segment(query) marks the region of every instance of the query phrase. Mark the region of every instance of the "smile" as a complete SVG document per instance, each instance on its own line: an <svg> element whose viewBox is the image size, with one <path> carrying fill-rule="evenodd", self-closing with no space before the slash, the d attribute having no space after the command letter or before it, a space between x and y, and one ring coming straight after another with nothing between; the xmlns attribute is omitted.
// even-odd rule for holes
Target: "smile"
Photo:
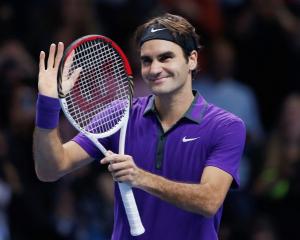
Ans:
<svg viewBox="0 0 300 240"><path fill-rule="evenodd" d="M148 80L151 82L160 82L165 80L166 79L170 77L168 76L164 76L166 77L151 78Z"/></svg>

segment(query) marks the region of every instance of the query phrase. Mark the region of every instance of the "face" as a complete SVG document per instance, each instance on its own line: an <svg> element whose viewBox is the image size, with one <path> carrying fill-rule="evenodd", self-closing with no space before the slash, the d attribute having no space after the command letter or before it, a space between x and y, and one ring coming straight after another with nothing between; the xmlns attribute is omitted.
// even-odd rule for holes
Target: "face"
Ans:
<svg viewBox="0 0 300 240"><path fill-rule="evenodd" d="M192 52L191 56L188 57L188 61L184 56L183 51L180 46L170 41L162 40L155 40L146 41L141 47L141 70L142 76L144 80L149 87L153 94L157 96L163 95L174 94L180 91L191 91L191 71L195 69L197 64L197 52L195 51Z"/></svg>

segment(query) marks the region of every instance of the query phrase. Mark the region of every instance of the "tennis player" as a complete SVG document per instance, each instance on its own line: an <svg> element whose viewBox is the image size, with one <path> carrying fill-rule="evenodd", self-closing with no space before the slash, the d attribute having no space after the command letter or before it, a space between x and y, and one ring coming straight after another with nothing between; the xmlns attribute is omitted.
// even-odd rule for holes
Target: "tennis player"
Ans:
<svg viewBox="0 0 300 240"><path fill-rule="evenodd" d="M115 154L118 150L118 133L101 141L106 148L111 150L106 158L84 135L79 134L72 140L64 144L60 142L57 129L59 110L56 87L56 74L63 50L63 44L59 42L56 53L56 46L52 43L49 53L47 70L45 66L45 52L40 55L39 94L34 142L35 164L37 174L40 179L46 181L54 181L66 174L95 159L108 166L114 180L124 182L132 185L138 207L146 233L132 238L118 188L115 188L115 219L112 240L137 239L166 239L175 240L198 239L213 240L218 239L218 231L221 219L223 202L229 189L239 187L239 164L245 141L245 127L243 121L232 114L209 103L197 92L192 90L192 78L197 66L199 43L194 27L184 18L175 15L165 14L149 21L137 29L136 38L140 52L141 72L144 80L153 94L147 97L134 99L126 135L126 155Z"/></svg>

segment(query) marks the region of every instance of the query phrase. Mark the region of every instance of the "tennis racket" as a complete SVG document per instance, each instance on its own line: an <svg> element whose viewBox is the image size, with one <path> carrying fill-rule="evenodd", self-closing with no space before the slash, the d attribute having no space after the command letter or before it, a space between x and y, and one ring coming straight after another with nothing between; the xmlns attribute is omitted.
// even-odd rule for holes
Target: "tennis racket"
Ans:
<svg viewBox="0 0 300 240"><path fill-rule="evenodd" d="M132 72L128 60L118 45L108 38L100 35L88 35L74 41L65 51L61 61L58 73L58 93L60 102L64 113L66 117L75 128L91 140L101 151L106 156L108 151L99 143L98 139L110 136L120 130L119 147L119 153L124 154L126 130L133 93ZM131 235L136 236L141 234L145 231L142 224L131 186L124 183L118 183L120 191L130 227Z"/></svg>

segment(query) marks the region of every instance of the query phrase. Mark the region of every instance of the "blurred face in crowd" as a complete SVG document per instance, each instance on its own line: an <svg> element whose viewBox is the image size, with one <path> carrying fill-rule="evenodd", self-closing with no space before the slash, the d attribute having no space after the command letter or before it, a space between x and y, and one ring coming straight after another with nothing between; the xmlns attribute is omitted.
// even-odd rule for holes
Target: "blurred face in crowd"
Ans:
<svg viewBox="0 0 300 240"><path fill-rule="evenodd" d="M213 43L212 51L213 71L217 78L221 78L231 77L233 73L235 62L234 64L235 58L234 51L232 47L229 43L224 40L220 40Z"/></svg>
<svg viewBox="0 0 300 240"><path fill-rule="evenodd" d="M288 97L285 102L283 108L282 116L281 117L281 122L282 128L284 128L287 135L288 135L294 138L300 138L300 95L295 94Z"/></svg>
<svg viewBox="0 0 300 240"><path fill-rule="evenodd" d="M300 159L300 95L293 94L289 96L286 100L284 104L282 113L281 118L281 128L282 132L281 133L284 140L282 144L283 145L284 153L286 157L290 162L299 161Z"/></svg>

